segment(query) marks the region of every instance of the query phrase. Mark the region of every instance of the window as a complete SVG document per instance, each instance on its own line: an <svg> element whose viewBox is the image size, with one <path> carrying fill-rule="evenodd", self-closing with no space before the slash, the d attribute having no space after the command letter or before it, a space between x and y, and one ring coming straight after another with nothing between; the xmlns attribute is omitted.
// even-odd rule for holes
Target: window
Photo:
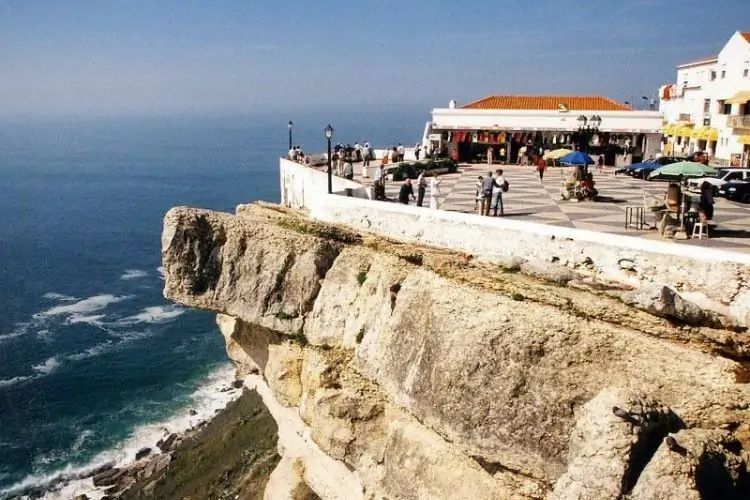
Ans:
<svg viewBox="0 0 750 500"><path fill-rule="evenodd" d="M741 173L739 172L732 172L722 179L726 181L739 180L741 179Z"/></svg>
<svg viewBox="0 0 750 500"><path fill-rule="evenodd" d="M709 113L710 111L710 106L711 100L709 99L705 99L704 102L704 113Z"/></svg>
<svg viewBox="0 0 750 500"><path fill-rule="evenodd" d="M718 114L727 114L725 111L726 107L725 102L724 100L719 100L718 103Z"/></svg>
<svg viewBox="0 0 750 500"><path fill-rule="evenodd" d="M721 74L721 78L724 79L726 75L726 70L722 70Z"/></svg>
<svg viewBox="0 0 750 500"><path fill-rule="evenodd" d="M743 73L743 77L748 77L749 71L747 68L745 69L744 69Z"/></svg>
<svg viewBox="0 0 750 500"><path fill-rule="evenodd" d="M716 80L716 71L712 70L710 73L710 80L712 81Z"/></svg>
<svg viewBox="0 0 750 500"><path fill-rule="evenodd" d="M732 108L732 104L730 103L724 103L723 106L723 113L721 113L727 115L731 114Z"/></svg>

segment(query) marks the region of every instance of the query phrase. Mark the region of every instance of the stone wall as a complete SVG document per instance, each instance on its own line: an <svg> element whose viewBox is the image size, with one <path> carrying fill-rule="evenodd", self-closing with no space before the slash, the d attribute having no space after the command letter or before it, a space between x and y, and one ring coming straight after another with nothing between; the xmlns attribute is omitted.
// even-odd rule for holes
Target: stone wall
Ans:
<svg viewBox="0 0 750 500"><path fill-rule="evenodd" d="M498 263L518 258L544 265L556 265L637 288L645 285L662 284L676 288L686 298L705 308L730 317L743 326L750 326L750 292L747 285L750 280L750 255L675 243L553 226L504 218L494 218L366 200L355 200L337 196L314 197L308 207L312 218L327 222L338 223L403 241L437 246L468 253L483 261Z"/></svg>

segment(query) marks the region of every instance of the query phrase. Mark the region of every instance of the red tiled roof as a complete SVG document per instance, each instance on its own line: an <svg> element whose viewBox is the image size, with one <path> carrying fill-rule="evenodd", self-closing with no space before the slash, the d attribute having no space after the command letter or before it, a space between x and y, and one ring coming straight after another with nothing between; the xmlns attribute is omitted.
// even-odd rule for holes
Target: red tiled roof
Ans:
<svg viewBox="0 0 750 500"><path fill-rule="evenodd" d="M565 106L567 110L576 111L632 111L633 107L602 96L527 96L500 95L487 97L464 106L463 109L505 110L558 110Z"/></svg>
<svg viewBox="0 0 750 500"><path fill-rule="evenodd" d="M750 43L750 32L742 32L740 33L747 42Z"/></svg>

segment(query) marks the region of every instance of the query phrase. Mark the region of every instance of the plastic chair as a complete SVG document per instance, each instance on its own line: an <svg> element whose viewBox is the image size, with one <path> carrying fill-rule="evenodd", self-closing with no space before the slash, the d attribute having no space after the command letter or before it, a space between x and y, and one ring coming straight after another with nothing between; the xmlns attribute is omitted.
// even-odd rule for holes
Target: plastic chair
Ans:
<svg viewBox="0 0 750 500"><path fill-rule="evenodd" d="M692 239L697 235L698 239L703 239L703 234L707 238L709 238L708 229L708 224L704 224L701 222L697 222L693 224Z"/></svg>

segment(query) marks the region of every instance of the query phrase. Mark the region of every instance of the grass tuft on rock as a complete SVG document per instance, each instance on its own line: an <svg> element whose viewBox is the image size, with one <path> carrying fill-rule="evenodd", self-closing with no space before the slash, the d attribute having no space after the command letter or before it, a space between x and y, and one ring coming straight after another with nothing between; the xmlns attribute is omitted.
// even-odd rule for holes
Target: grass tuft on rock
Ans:
<svg viewBox="0 0 750 500"><path fill-rule="evenodd" d="M526 298L523 294L516 292L511 294L511 299L515 301L524 301Z"/></svg>
<svg viewBox="0 0 750 500"><path fill-rule="evenodd" d="M367 273L364 271L360 271L357 276L357 281L360 286L362 286L366 280L367 278Z"/></svg>
<svg viewBox="0 0 750 500"><path fill-rule="evenodd" d="M365 328L366 327L362 326L359 331L356 337L356 342L357 344L361 344L362 341L365 333Z"/></svg>

